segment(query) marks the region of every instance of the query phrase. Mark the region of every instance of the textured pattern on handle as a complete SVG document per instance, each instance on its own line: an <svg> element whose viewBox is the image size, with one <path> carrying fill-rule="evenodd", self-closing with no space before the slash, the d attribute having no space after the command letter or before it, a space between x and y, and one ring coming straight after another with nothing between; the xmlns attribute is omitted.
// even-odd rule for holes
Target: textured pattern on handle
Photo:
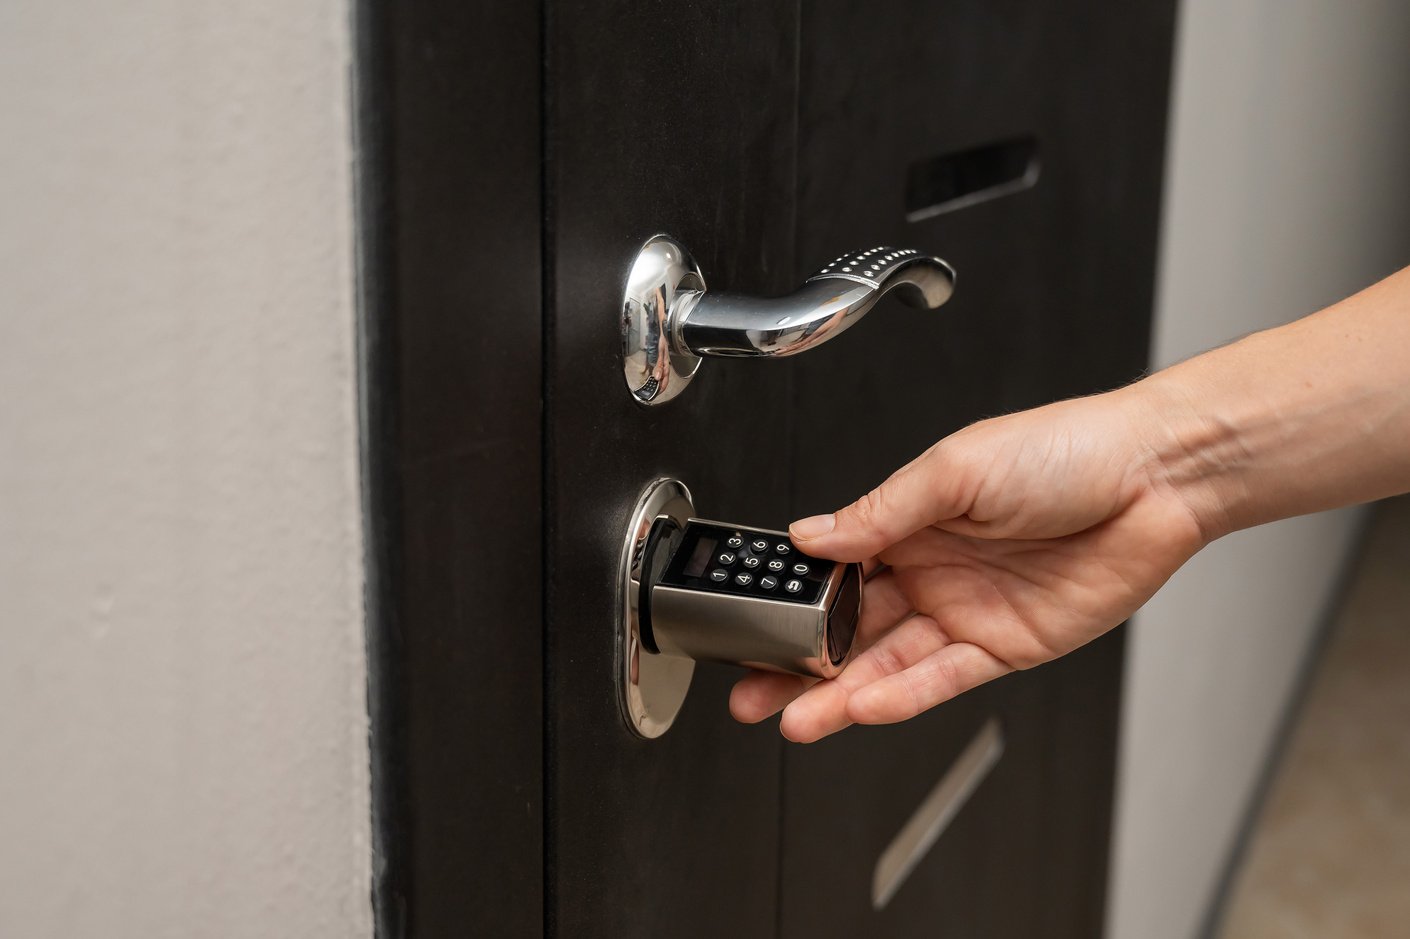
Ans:
<svg viewBox="0 0 1410 939"><path fill-rule="evenodd" d="M828 264L808 279L809 281L829 277L835 277L853 280L862 280L878 286L890 269L918 255L918 251L914 249L898 249L887 246L880 246L844 254Z"/></svg>

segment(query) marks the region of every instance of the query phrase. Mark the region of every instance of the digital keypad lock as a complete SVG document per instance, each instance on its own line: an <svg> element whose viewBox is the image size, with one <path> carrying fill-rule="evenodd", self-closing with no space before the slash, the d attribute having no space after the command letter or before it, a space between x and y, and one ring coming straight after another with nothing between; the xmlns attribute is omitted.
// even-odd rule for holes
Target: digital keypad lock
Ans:
<svg viewBox="0 0 1410 939"><path fill-rule="evenodd" d="M628 516L619 559L615 681L621 714L628 729L644 739L658 738L671 728L688 694L697 661L713 661L824 678L835 677L846 662L859 619L862 590L861 566L816 558L798 550L784 533L697 518L691 491L678 478L662 477L647 482Z"/></svg>
<svg viewBox="0 0 1410 939"><path fill-rule="evenodd" d="M692 518L682 523L664 516L655 520L645 545L637 608L641 646L651 653L829 678L840 672L853 641L860 610L862 579L859 565L816 558L799 551L785 533Z"/></svg>

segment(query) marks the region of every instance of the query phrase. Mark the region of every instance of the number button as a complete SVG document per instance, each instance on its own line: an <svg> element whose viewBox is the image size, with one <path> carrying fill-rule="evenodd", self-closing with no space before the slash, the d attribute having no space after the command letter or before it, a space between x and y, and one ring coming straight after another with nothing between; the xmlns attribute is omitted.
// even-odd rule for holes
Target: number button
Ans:
<svg viewBox="0 0 1410 939"><path fill-rule="evenodd" d="M741 560L744 567L751 570L758 568L761 562L758 556L744 556Z"/></svg>
<svg viewBox="0 0 1410 939"><path fill-rule="evenodd" d="M771 590L778 586L778 579L770 575L766 575L760 579L760 586L765 589Z"/></svg>
<svg viewBox="0 0 1410 939"><path fill-rule="evenodd" d="M799 562L793 565L792 570L794 574L801 576L808 575L810 568L806 563Z"/></svg>
<svg viewBox="0 0 1410 939"><path fill-rule="evenodd" d="M802 590L803 585L802 581L795 579L790 579L785 584L785 589L787 592L796 594Z"/></svg>
<svg viewBox="0 0 1410 939"><path fill-rule="evenodd" d="M710 573L710 580L716 583L724 583L728 578L728 572L722 568L717 568Z"/></svg>
<svg viewBox="0 0 1410 939"><path fill-rule="evenodd" d="M770 560L767 565L768 569L772 572L776 573L781 572L785 569L785 563L783 560L775 558Z"/></svg>
<svg viewBox="0 0 1410 939"><path fill-rule="evenodd" d="M744 543L743 537L736 535L727 538L726 545L731 549L738 549L742 547Z"/></svg>
<svg viewBox="0 0 1410 939"><path fill-rule="evenodd" d="M790 554L792 551L792 546L785 542L781 542L776 544L774 549L776 553L782 556Z"/></svg>
<svg viewBox="0 0 1410 939"><path fill-rule="evenodd" d="M750 546L752 551L756 553L763 553L767 551L769 546L767 541L763 539L755 539Z"/></svg>
<svg viewBox="0 0 1410 939"><path fill-rule="evenodd" d="M748 587L753 581L753 575L746 572L741 572L735 576L734 580L736 584L742 587Z"/></svg>
<svg viewBox="0 0 1410 939"><path fill-rule="evenodd" d="M736 555L732 552L727 551L722 553L717 557L717 562L721 565L727 567L733 565L736 559Z"/></svg>

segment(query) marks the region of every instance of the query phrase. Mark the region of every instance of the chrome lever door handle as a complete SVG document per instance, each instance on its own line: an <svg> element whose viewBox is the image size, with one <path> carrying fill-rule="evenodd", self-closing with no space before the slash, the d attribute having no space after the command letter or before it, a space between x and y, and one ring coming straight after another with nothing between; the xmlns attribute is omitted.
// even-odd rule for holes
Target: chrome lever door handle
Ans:
<svg viewBox="0 0 1410 939"><path fill-rule="evenodd" d="M953 292L955 273L946 262L911 249L878 247L842 256L807 279L797 291L779 298L758 298L695 290L682 299L674 316L672 339L676 348L698 356L786 356L803 352L835 337L861 319L887 292L898 289L900 298L910 306L934 309L944 304Z"/></svg>
<svg viewBox="0 0 1410 939"><path fill-rule="evenodd" d="M631 270L623 306L624 373L634 397L646 405L660 403L678 394L695 374L702 357L776 357L797 354L836 337L864 316L887 293L897 289L899 297L910 306L935 309L952 296L956 273L947 262L912 249L877 247L841 256L807 279L799 289L783 297L761 298L710 292L697 265L684 246L660 234L646 243Z"/></svg>

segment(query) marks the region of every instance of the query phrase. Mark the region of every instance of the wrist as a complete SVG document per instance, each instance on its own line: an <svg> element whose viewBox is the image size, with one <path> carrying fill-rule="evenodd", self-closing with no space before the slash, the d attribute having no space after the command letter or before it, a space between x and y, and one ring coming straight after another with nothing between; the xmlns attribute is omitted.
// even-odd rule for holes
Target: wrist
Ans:
<svg viewBox="0 0 1410 939"><path fill-rule="evenodd" d="M1246 493L1245 469L1249 457L1238 430L1240 422L1204 390L1208 386L1199 380L1198 369L1175 367L1155 374L1120 390L1147 455L1147 472L1153 487L1183 504L1195 520L1206 544L1241 527L1238 508Z"/></svg>
<svg viewBox="0 0 1410 939"><path fill-rule="evenodd" d="M1324 311L1245 338L1163 370L1118 392L1133 412L1135 436L1145 438L1152 481L1184 502L1207 539L1274 520L1410 491L1410 425L1410 273L1408 269Z"/></svg>

